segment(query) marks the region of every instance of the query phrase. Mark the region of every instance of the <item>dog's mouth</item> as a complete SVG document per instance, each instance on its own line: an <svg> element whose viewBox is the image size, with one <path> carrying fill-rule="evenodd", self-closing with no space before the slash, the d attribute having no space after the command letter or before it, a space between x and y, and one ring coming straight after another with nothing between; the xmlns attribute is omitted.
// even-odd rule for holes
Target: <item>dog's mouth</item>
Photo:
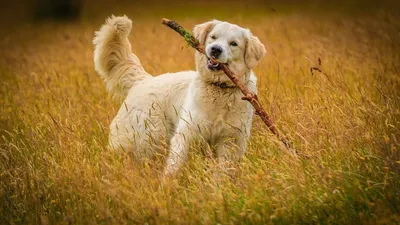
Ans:
<svg viewBox="0 0 400 225"><path fill-rule="evenodd" d="M208 59L207 61L207 65L208 69L213 71L217 71L221 70L221 68L220 63L216 62L214 63L210 60L212 59Z"/></svg>

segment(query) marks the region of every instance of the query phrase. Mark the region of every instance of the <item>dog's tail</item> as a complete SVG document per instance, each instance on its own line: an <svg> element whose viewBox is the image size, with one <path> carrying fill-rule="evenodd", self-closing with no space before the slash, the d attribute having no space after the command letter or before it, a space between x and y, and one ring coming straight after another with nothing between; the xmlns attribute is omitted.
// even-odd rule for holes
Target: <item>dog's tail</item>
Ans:
<svg viewBox="0 0 400 225"><path fill-rule="evenodd" d="M151 77L143 68L137 56L132 53L130 43L128 39L132 26L132 22L127 16L119 17L111 16L101 28L100 30L95 33L95 37L92 43L95 45L94 60L95 69L104 81L108 92L115 98L121 100L126 97L130 88L138 82Z"/></svg>

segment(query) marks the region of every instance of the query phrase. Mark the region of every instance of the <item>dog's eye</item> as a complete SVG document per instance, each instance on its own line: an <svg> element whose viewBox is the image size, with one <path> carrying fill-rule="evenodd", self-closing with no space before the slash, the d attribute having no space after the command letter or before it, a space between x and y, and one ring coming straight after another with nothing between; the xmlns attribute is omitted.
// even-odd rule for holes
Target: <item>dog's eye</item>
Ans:
<svg viewBox="0 0 400 225"><path fill-rule="evenodd" d="M216 36L214 35L210 37L214 40L216 39Z"/></svg>
<svg viewBox="0 0 400 225"><path fill-rule="evenodd" d="M231 44L229 45L233 46L237 46L237 43L233 41L229 43Z"/></svg>

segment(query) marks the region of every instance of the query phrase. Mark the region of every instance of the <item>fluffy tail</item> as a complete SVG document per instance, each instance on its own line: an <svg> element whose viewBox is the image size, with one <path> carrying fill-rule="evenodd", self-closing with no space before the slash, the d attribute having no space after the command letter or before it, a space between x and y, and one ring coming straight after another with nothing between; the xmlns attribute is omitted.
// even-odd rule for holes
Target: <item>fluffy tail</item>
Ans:
<svg viewBox="0 0 400 225"><path fill-rule="evenodd" d="M111 16L101 28L100 30L95 33L95 37L92 43L95 45L94 60L95 69L100 76L104 80L108 92L116 99L123 100L132 86L139 81L151 77L143 68L137 56L132 53L131 46L127 37L128 37L132 27L132 22L127 16L119 17Z"/></svg>

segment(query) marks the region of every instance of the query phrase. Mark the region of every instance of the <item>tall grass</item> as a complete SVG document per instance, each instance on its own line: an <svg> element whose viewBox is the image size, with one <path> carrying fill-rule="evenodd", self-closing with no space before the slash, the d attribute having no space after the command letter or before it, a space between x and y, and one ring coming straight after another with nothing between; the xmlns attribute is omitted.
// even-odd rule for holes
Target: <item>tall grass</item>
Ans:
<svg viewBox="0 0 400 225"><path fill-rule="evenodd" d="M112 12L104 10L97 14L95 6L85 8L82 21L62 24L51 22L34 23L22 22L0 38L0 77L0 108L0 224L88 224L99 223L128 224L135 223L164 224L267 224L326 223L335 224L378 223L383 224L400 223L400 188L399 125L400 55L399 18L383 10L370 11L352 16L338 13L314 14L298 11L282 13L278 10L263 17L263 12L270 9L265 5L251 17L246 16L250 11L240 14L241 8L226 15L207 14L206 8L190 17L183 16L187 11L174 12L183 26L190 27L211 18L225 19L251 29L266 45L269 53L255 71L259 79L259 97L275 122L294 142L302 156L299 160L280 150L260 119L255 119L248 151L242 161L223 170L209 157L203 156L204 149L195 146L190 153L190 158L176 179L165 183L160 182L159 177L163 164L163 158L138 164L127 155L117 154L107 149L108 126L119 107L106 93L104 85L93 69L92 44L93 33L103 22L102 14L125 13L134 20L134 30L130 37L133 49L149 72L154 75L194 68L193 51L180 37L160 24L159 18L169 15L135 17L136 7L124 4ZM316 72L312 75L309 68L318 64L319 57L326 75Z"/></svg>

